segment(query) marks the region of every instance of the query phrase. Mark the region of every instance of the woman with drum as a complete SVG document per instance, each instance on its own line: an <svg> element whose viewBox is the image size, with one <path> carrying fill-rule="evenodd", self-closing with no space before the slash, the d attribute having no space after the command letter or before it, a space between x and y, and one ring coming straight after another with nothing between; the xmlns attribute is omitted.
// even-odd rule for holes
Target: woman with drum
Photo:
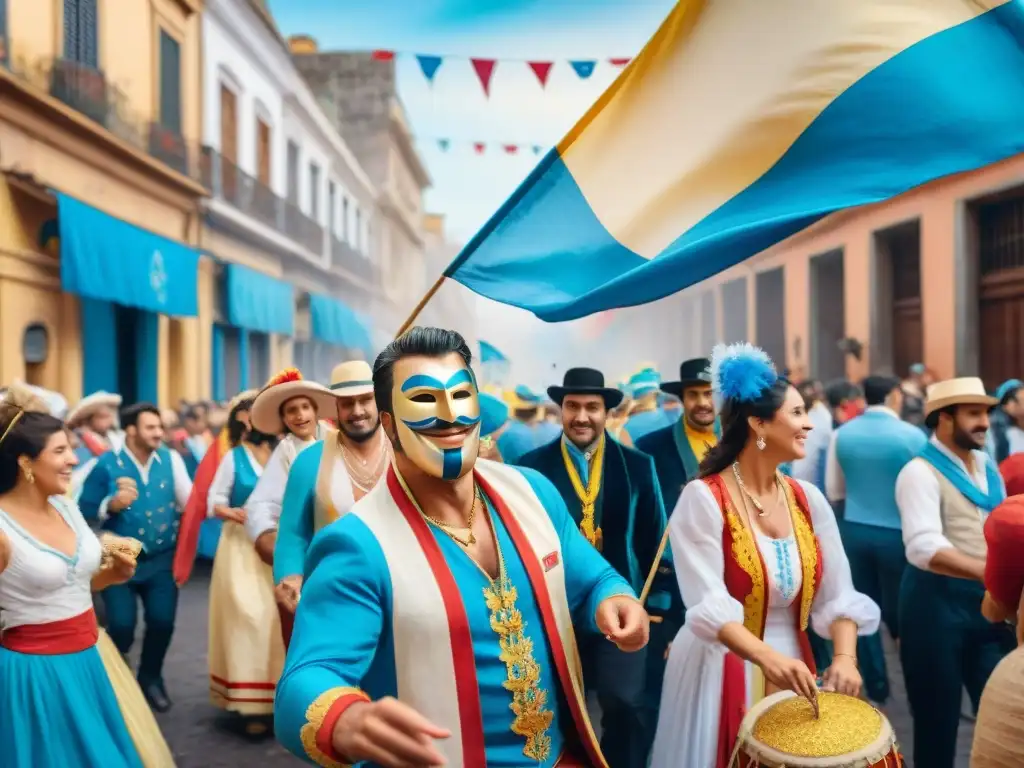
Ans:
<svg viewBox="0 0 1024 768"><path fill-rule="evenodd" d="M765 352L748 344L715 347L712 362L713 388L721 413L722 437L701 463L700 481L686 485L669 522L671 546L683 600L688 607L687 620L672 644L665 676L652 768L729 768L735 758L741 724L749 708L767 695L788 690L808 699L807 711L818 710L818 687L857 697L862 684L856 658L857 636L875 633L881 616L877 604L854 589L834 514L821 492L811 484L785 477L777 470L781 464L805 457L805 441L812 427L801 394L777 372ZM834 641L834 661L818 680L806 631L809 625L820 635Z"/></svg>

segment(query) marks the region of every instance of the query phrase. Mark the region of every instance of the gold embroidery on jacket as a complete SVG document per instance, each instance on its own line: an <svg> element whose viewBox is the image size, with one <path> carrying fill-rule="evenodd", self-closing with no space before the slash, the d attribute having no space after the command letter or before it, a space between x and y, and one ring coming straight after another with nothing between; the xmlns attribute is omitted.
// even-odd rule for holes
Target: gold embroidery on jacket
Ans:
<svg viewBox="0 0 1024 768"><path fill-rule="evenodd" d="M517 590L502 569L498 579L483 590L487 608L491 611L490 626L499 636L500 658L507 666L507 678L502 686L512 693L511 709L515 716L511 726L512 732L527 739L522 753L531 760L543 763L550 755L552 742L548 732L553 720L553 713L547 708L548 692L539 686L540 668L534 657L533 643L524 633L525 623L521 613L516 606Z"/></svg>
<svg viewBox="0 0 1024 768"><path fill-rule="evenodd" d="M766 605L765 580L760 558L752 534L737 516L730 502L725 501L725 513L732 541L731 549L733 558L737 564L751 579L751 592L743 598L744 612L744 626L757 637L761 636Z"/></svg>
<svg viewBox="0 0 1024 768"><path fill-rule="evenodd" d="M815 575L817 564L817 547L816 538L805 514L796 501L792 488L788 482L784 481L783 486L785 490L792 521L793 532L797 543L802 568L803 580L801 591L800 620L800 627L803 631L808 628L810 613L816 590Z"/></svg>

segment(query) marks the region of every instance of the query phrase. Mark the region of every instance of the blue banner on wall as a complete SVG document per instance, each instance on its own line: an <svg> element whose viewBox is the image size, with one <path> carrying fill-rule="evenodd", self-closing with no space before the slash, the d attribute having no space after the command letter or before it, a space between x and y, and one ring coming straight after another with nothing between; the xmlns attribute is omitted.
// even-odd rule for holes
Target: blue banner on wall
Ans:
<svg viewBox="0 0 1024 768"><path fill-rule="evenodd" d="M63 193L55 192L58 205L62 288L69 293L171 316L195 316L197 312L198 252L184 244L165 238L116 218Z"/></svg>

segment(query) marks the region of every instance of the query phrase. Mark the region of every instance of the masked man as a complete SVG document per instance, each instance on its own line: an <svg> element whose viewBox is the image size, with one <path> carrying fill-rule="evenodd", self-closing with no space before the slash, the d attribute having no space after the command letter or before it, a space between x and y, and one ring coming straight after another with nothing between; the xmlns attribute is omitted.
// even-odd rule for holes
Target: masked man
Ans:
<svg viewBox="0 0 1024 768"><path fill-rule="evenodd" d="M554 484L584 536L639 593L656 560L659 544L666 527L666 518L652 458L634 449L624 447L605 433L607 412L621 401L621 391L606 387L602 373L585 367L567 370L562 385L548 388L549 397L561 406L564 435L521 458L520 464L537 470ZM646 765L656 723L647 704L645 654L625 654L597 638L583 646L584 677L596 691L603 720L602 748L611 768Z"/></svg>
<svg viewBox="0 0 1024 768"><path fill-rule="evenodd" d="M382 425L394 449L394 462L383 480L346 515L319 533L309 553L294 634L275 702L275 733L290 751L318 765L331 766L368 762L379 766L442 765L473 767L490 765L605 766L585 712L572 620L578 616L578 630L603 635L626 650L641 650L647 639L647 617L629 587L578 532L555 489L536 473L477 458L480 409L470 350L459 333L433 328L414 328L391 343L377 358L372 379Z"/></svg>
<svg viewBox="0 0 1024 768"><path fill-rule="evenodd" d="M924 424L935 432L919 456L908 463L898 474L895 491L908 564L902 579L898 610L900 651L909 702L914 721L914 764L931 768L954 768L963 689L967 690L976 708L991 671L1015 645L1013 631L1005 625L988 624L982 614L987 547L983 529L984 520L1005 498L1004 484L995 466L984 450L991 409L998 401L987 395L979 378L958 378L937 383L928 388Z"/></svg>
<svg viewBox="0 0 1024 768"><path fill-rule="evenodd" d="M373 488L390 462L390 444L382 432L374 399L371 369L365 361L359 360L339 364L332 372L330 390L335 400L338 430L300 453L290 467L279 519L273 558L274 581L284 607L293 613L299 597L306 554L315 533L350 510L353 504ZM323 403L320 407L324 414L331 403Z"/></svg>

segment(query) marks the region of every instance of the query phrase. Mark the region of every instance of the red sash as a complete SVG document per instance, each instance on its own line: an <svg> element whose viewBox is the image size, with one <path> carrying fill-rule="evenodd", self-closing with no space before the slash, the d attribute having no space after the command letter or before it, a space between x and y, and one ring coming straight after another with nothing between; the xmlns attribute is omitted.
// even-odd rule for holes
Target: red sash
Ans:
<svg viewBox="0 0 1024 768"><path fill-rule="evenodd" d="M35 655L60 655L76 653L93 647L98 639L98 626L94 610L90 608L83 613L68 619L40 624L21 625L0 632L0 647L19 653Z"/></svg>
<svg viewBox="0 0 1024 768"><path fill-rule="evenodd" d="M110 448L106 440L90 430L82 430L79 435L80 440L87 447L94 457L98 457L107 452Z"/></svg>
<svg viewBox="0 0 1024 768"><path fill-rule="evenodd" d="M221 436L207 451L197 469L190 495L182 513L173 565L173 574L176 582L180 587L189 579L196 556L201 524L207 517L208 493L221 459L230 449L225 428Z"/></svg>

